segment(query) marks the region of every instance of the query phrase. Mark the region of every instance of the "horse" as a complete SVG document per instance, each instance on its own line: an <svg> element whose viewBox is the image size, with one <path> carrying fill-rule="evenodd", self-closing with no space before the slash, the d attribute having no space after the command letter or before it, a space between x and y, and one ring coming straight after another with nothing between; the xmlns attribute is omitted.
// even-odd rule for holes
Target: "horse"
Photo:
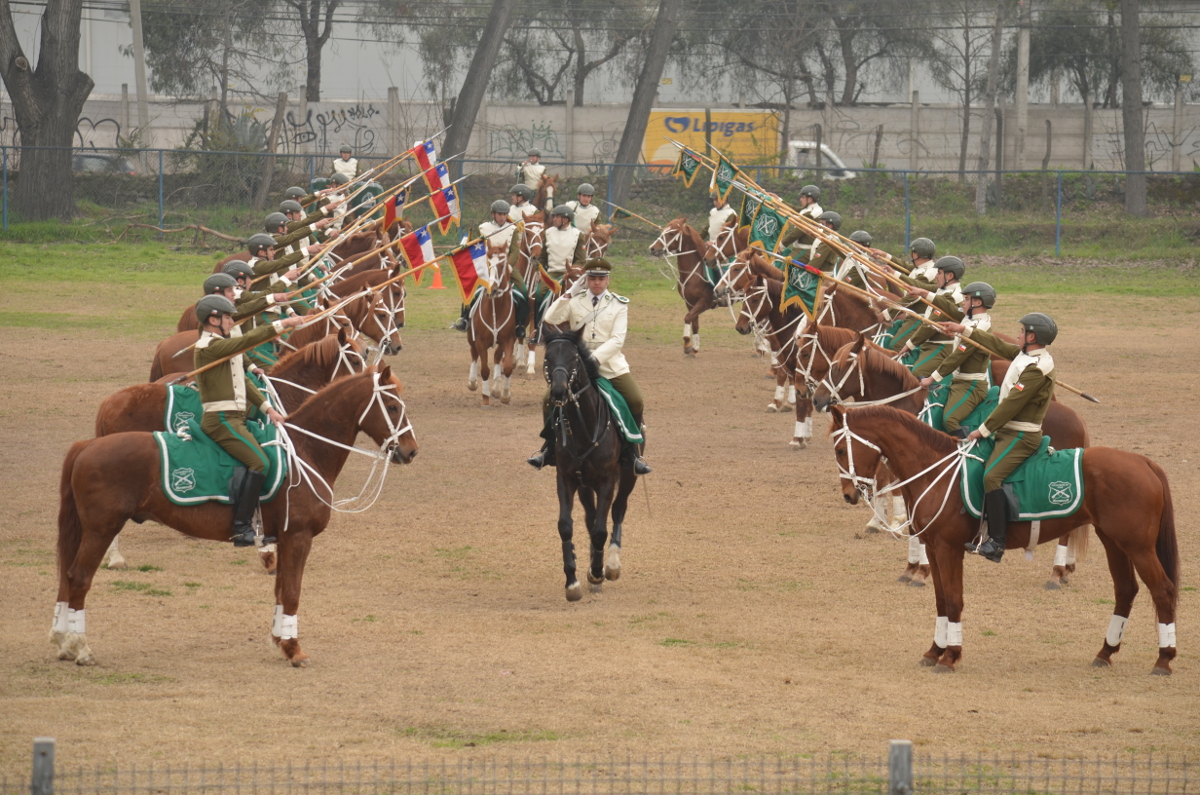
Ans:
<svg viewBox="0 0 1200 795"><path fill-rule="evenodd" d="M591 554L587 577L589 583L596 587L605 580L616 581L621 573L620 554L623 524L629 496L636 484L634 470L618 465L623 442L605 400L594 386L600 367L582 339L583 327L573 332L547 326L543 368L550 390L551 401L561 414L556 428L555 453L559 507L558 531L561 537L567 601L579 601L584 593L576 576L572 512L576 493L584 509L590 540ZM613 526L607 556L605 549L610 508Z"/></svg>
<svg viewBox="0 0 1200 795"><path fill-rule="evenodd" d="M604 256L616 232L615 224L593 224L585 238L585 258L588 260L600 258Z"/></svg>
<svg viewBox="0 0 1200 795"><path fill-rule="evenodd" d="M844 501L856 505L860 494L869 495L875 485L868 475L883 457L900 480L899 486L912 515L914 529L927 539L936 598L937 618L934 643L920 661L940 672L951 672L962 659L963 562L965 544L976 535L980 522L965 511L958 482L962 458L971 448L917 420L912 414L887 406L854 408L832 407L834 447ZM1083 499L1079 511L1066 518L1041 520L1036 541L1040 544L1091 524L1104 546L1114 584L1115 605L1108 632L1092 666L1110 668L1112 655L1119 651L1132 603L1138 589L1135 570L1150 591L1158 617L1159 654L1151 673L1169 676L1176 653L1174 625L1179 581L1179 554L1171 493L1167 477L1160 465L1139 454L1103 447L1090 447L1082 452ZM1030 521L1009 523L1007 548L1028 547L1033 531Z"/></svg>
<svg viewBox="0 0 1200 795"><path fill-rule="evenodd" d="M905 366L888 355L887 351L867 341L863 335L856 333L855 338L838 349L829 365L826 377L822 380L813 397L815 408L826 412L833 404L847 400L883 402L915 416L922 412L928 390L920 385L919 379ZM1052 401L1043 420L1043 432L1053 440L1056 446L1063 449L1090 446L1090 437L1086 423L1080 415L1062 403ZM1068 583L1067 575L1074 571L1075 550L1070 549L1068 537L1060 539L1050 580L1044 586L1050 591ZM915 564L910 553L909 565L899 581L907 583L906 577L921 584L928 573L927 564ZM1009 361L992 359L993 381L999 383L1008 368ZM1087 527L1074 536L1077 551L1086 548Z"/></svg>
<svg viewBox="0 0 1200 795"><path fill-rule="evenodd" d="M559 175L553 175L544 172L539 181L533 202L534 206L544 211L542 221L546 220L553 207L556 186L559 179Z"/></svg>
<svg viewBox="0 0 1200 795"><path fill-rule="evenodd" d="M58 648L58 658L82 665L97 664L85 634L85 600L105 550L127 522L152 520L192 537L227 542L232 521L232 507L213 502L187 507L176 506L162 492L158 444L152 434L135 431L75 442L65 456L60 482L57 555L59 585L50 640ZM312 468L299 472L294 458L288 484L277 498L262 506L264 533L278 537L279 560L272 639L293 666L302 667L309 661L299 645L296 618L304 569L313 538L326 528L331 514L332 488L360 429L380 446L379 460L409 464L417 453L416 441L400 393L402 388L387 365L336 381L305 402L289 419L296 456Z"/></svg>
<svg viewBox="0 0 1200 795"><path fill-rule="evenodd" d="M384 328L388 339L393 342L389 346L388 354L395 354L401 350L400 329L404 329L405 321L406 291L404 278L391 282L399 272L399 266L395 266L395 271L382 268L372 268L326 285L328 295L338 298L344 298L369 288L374 289L387 282L387 286L378 294L380 303L385 311L380 315L381 324Z"/></svg>
<svg viewBox="0 0 1200 795"><path fill-rule="evenodd" d="M524 223L520 244L518 248L518 260L515 267L522 275L528 294L529 307L528 324L524 341L517 345L515 356L519 363L523 358L526 362L526 376L532 376L535 371L537 336L537 314L535 288L541 281L539 270L539 262L544 246L544 225L539 221Z"/></svg>
<svg viewBox="0 0 1200 795"><path fill-rule="evenodd" d="M340 376L361 372L365 366L362 343L348 337L344 328L281 358L267 377L276 391L281 405L276 407L283 412L296 408L310 396ZM111 395L100 404L94 424L94 434L96 438L117 433L166 431L165 418L169 386L165 377L156 382L129 386ZM119 551L118 538L114 538L103 560L104 568L125 569L127 563ZM260 547L260 557L268 573L275 573L275 545Z"/></svg>
<svg viewBox="0 0 1200 795"><path fill-rule="evenodd" d="M682 216L673 220L664 227L649 249L649 253L656 258L671 258L675 259L676 279L676 289L685 302L687 309L684 319L683 336L684 354L690 357L696 356L700 348L699 315L719 305L712 288L705 280L702 273L703 255L707 244L696 230L686 223L686 217Z"/></svg>
<svg viewBox="0 0 1200 795"><path fill-rule="evenodd" d="M707 242L703 251L703 258L706 263L712 265L718 261L727 262L748 246L749 228L740 228L740 219L735 215L729 219L721 230L716 239Z"/></svg>
<svg viewBox="0 0 1200 795"><path fill-rule="evenodd" d="M515 319L515 301L512 290L511 267L508 261L507 246L502 243L489 243L487 257L490 285L483 289L471 308L467 339L472 358L468 380L468 389L474 391L482 381L482 407L490 408L493 391L497 392L501 403L508 405L511 399L511 377L515 366L514 351L516 326ZM494 348L494 377L489 361ZM503 386L499 380L503 373Z"/></svg>

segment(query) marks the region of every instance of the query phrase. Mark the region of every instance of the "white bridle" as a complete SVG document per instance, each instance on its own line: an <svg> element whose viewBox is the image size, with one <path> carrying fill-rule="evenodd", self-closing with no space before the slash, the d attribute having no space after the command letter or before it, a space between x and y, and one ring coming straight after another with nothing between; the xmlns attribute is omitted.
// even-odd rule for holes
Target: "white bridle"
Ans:
<svg viewBox="0 0 1200 795"><path fill-rule="evenodd" d="M684 238L681 228L672 229L669 225L661 230L659 235L649 248L653 252L657 246L663 251L663 258L676 260L683 255L699 253L694 250L688 251L682 250ZM675 264L676 273L663 275L672 281L677 281L681 287L685 286L696 273L703 263L703 259L699 258L697 263L685 277L679 273L677 264ZM669 237L668 233L674 235ZM673 249L679 247L678 251Z"/></svg>

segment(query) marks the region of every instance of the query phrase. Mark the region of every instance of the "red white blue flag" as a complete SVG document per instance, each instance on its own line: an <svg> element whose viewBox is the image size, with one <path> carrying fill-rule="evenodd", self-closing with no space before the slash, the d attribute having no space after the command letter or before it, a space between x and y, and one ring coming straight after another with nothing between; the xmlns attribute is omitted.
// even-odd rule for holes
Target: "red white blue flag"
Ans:
<svg viewBox="0 0 1200 795"><path fill-rule="evenodd" d="M447 167L444 163L439 163L429 169L424 171L424 180L431 194L437 191L443 190L451 185Z"/></svg>
<svg viewBox="0 0 1200 795"><path fill-rule="evenodd" d="M433 243L427 226L423 226L400 238L400 248L409 268L414 268L433 260L436 256L433 247Z"/></svg>
<svg viewBox="0 0 1200 795"><path fill-rule="evenodd" d="M489 286L487 255L488 251L486 242L481 241L455 251L451 256L457 283L459 285L463 303L469 303L476 290L481 286Z"/></svg>
<svg viewBox="0 0 1200 795"><path fill-rule="evenodd" d="M461 220L460 206L456 186L451 185L446 188L431 192L431 200L436 214L439 218L439 229L442 234L446 234L452 225L457 225Z"/></svg>
<svg viewBox="0 0 1200 795"><path fill-rule="evenodd" d="M437 160L435 145L431 139L426 141L419 141L414 144L414 148L411 150L416 160L421 171L425 172L432 168Z"/></svg>

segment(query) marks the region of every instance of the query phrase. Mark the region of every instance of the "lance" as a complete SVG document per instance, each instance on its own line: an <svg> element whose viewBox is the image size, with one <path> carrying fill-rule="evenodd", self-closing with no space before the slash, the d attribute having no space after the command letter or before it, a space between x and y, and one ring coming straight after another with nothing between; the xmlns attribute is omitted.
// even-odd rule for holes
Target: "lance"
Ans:
<svg viewBox="0 0 1200 795"><path fill-rule="evenodd" d="M610 202L604 199L600 199L614 209L614 213L610 215L610 221L615 220L615 211L623 212L646 223L658 231L662 230L662 225L657 224L644 217L625 208Z"/></svg>
<svg viewBox="0 0 1200 795"><path fill-rule="evenodd" d="M415 154L416 144L409 149L370 169L354 178L353 182L364 182L359 191L366 187L377 172L383 173L383 169L390 170ZM423 140L416 143L421 146L425 141L432 140L449 130L449 126ZM319 195L326 195L335 189L329 188L319 192ZM352 195L357 195L357 191Z"/></svg>
<svg viewBox="0 0 1200 795"><path fill-rule="evenodd" d="M487 235L463 242L459 245L433 259L400 273L369 289L377 293L392 284L411 274L424 269L465 249L499 234L513 224L509 222Z"/></svg>

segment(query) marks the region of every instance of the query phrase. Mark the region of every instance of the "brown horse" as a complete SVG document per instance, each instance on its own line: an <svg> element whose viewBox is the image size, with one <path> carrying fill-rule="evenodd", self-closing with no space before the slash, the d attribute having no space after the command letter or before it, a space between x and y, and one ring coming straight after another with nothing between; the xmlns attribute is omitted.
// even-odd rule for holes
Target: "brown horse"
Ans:
<svg viewBox="0 0 1200 795"><path fill-rule="evenodd" d="M535 207L544 212L541 218L543 222L547 220L549 213L553 210L554 198L557 184L559 179L559 175L552 175L548 173L544 173L541 177L536 191L533 203Z"/></svg>
<svg viewBox="0 0 1200 795"><path fill-rule="evenodd" d="M73 443L64 461L61 474L58 549L59 586L50 640L58 649L58 658L89 666L96 661L86 639L84 615L86 597L105 550L127 522L155 521L190 536L213 541L228 541L233 509L214 501L191 507L176 506L162 493L159 448L152 433L122 433ZM290 436L297 456L314 469L322 481L310 474L301 477L294 464L280 496L262 506L263 531L278 538L279 570L275 585L276 603L272 638L295 667L304 666L308 659L299 646L296 618L304 569L313 538L325 529L331 515L332 489L360 429L381 446L380 457L395 463L410 463L418 449L400 394L401 386L386 366L336 381L306 402L290 417L289 424L298 430Z"/></svg>
<svg viewBox="0 0 1200 795"><path fill-rule="evenodd" d="M739 218L735 216L728 220L715 240L707 241L702 254L704 261L709 264L714 264L718 261L727 262L748 246L749 228L739 228Z"/></svg>
<svg viewBox="0 0 1200 795"><path fill-rule="evenodd" d="M327 285L328 292L333 296L344 298L368 288L376 289L385 282L389 283L378 293L380 301L388 316L383 324L391 340L394 331L395 348L388 353L397 353L400 349L400 329L404 329L406 293L405 280L389 281L400 273L400 266L396 265L393 269L373 268Z"/></svg>
<svg viewBox="0 0 1200 795"><path fill-rule="evenodd" d="M591 230L585 237L585 258L589 260L603 257L615 235L616 229L615 224L593 224Z"/></svg>
<svg viewBox="0 0 1200 795"><path fill-rule="evenodd" d="M698 320L700 315L718 305L712 286L705 281L702 270L704 253L707 244L696 230L686 223L686 217L681 216L667 224L650 247L649 252L653 257L673 259L676 272L676 289L685 302L687 309L684 319L683 336L684 353L688 356L697 356L700 346L700 329Z"/></svg>
<svg viewBox="0 0 1200 795"><path fill-rule="evenodd" d="M508 247L502 243L488 244L487 262L491 284L480 292L471 309L467 338L472 358L468 380L468 389L473 391L482 384L482 407L490 408L493 392L497 393L501 403L508 404L511 399L511 377L515 366L514 351L516 337L515 302L512 290L511 267L508 261Z"/></svg>
<svg viewBox="0 0 1200 795"><path fill-rule="evenodd" d="M236 260L240 260L247 263L253 256L247 251L242 251L228 256L219 261L213 266L212 273L220 273L226 264Z"/></svg>
<svg viewBox="0 0 1200 795"><path fill-rule="evenodd" d="M945 473L958 465L968 446L959 446L954 438L934 430L909 413L887 406L855 408L834 407L832 433L844 500L852 505L874 489L873 478L860 473L871 473L883 456L902 483L900 487L913 518L913 526L927 541L936 596L937 618L934 643L920 661L940 672L952 672L962 656L963 569L964 545L978 533L979 520L970 516L963 505L957 472L946 478ZM1082 452L1083 506L1068 518L1041 520L1036 542L1043 544L1091 523L1104 546L1114 584L1115 606L1106 638L1092 665L1106 668L1120 647L1132 603L1138 589L1135 572L1150 590L1158 618L1159 656L1151 673L1169 675L1176 650L1174 627L1179 579L1179 555L1170 487L1164 470L1144 455L1095 446ZM1033 533L1032 522L1010 523L1007 548L1028 547Z"/></svg>
<svg viewBox="0 0 1200 795"><path fill-rule="evenodd" d="M515 266L516 272L521 273L528 293L529 309L526 334L523 342L517 345L515 355L518 362L526 360L526 375L533 375L535 371L538 328L536 324L538 313L536 309L536 288L542 282L539 272L539 262L544 247L545 235L545 226L537 221L524 223L520 245L518 249L518 260ZM551 300L551 296L543 300Z"/></svg>
<svg viewBox="0 0 1200 795"><path fill-rule="evenodd" d="M891 357L887 351L867 341L863 335L856 333L853 339L836 351L813 397L813 403L818 410L825 411L832 405L851 399L858 401L888 401L892 407L917 416L923 410L928 392L908 368ZM1061 449L1091 446L1086 422L1076 412L1059 402L1052 400L1043 421L1043 432ZM1056 589L1067 582L1067 574L1074 571L1074 564L1058 563L1059 559L1073 560L1073 551L1068 548L1069 537L1064 536L1060 541L1051 578L1046 585L1047 589ZM1008 369L1009 361L993 358L993 382L1000 383ZM920 582L926 572L923 566L918 569L910 554L909 566L901 580L911 577ZM1086 548L1087 527L1074 536L1078 550Z"/></svg>

